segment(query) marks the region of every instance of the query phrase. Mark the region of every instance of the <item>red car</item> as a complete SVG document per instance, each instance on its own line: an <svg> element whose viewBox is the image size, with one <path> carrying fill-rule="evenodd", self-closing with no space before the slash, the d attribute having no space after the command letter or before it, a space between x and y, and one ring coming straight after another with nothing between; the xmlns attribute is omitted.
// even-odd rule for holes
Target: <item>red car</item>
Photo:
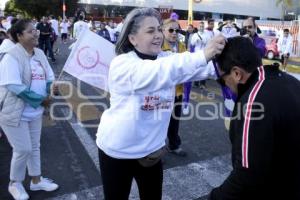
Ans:
<svg viewBox="0 0 300 200"><path fill-rule="evenodd" d="M269 58L267 59L271 59L278 58L280 56L279 53L277 44L278 40L278 38L272 37L267 37L269 38L264 38L266 42L266 53L265 57Z"/></svg>
<svg viewBox="0 0 300 200"><path fill-rule="evenodd" d="M266 46L266 53L265 57L269 58L267 59L272 59L279 58L280 56L278 51L278 47L277 44L278 38L275 36L277 35L275 31L273 30L261 30L260 38L261 36L264 40L265 38Z"/></svg>

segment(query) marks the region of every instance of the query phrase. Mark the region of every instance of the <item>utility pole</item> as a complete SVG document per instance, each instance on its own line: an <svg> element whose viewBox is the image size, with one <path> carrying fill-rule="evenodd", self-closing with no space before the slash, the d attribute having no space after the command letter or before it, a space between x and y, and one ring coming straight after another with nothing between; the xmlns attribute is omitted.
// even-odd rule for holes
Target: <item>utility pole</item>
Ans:
<svg viewBox="0 0 300 200"><path fill-rule="evenodd" d="M63 19L65 19L66 15L65 16L66 9L65 0L63 0Z"/></svg>
<svg viewBox="0 0 300 200"><path fill-rule="evenodd" d="M192 24L193 20L193 0L188 0L188 24Z"/></svg>

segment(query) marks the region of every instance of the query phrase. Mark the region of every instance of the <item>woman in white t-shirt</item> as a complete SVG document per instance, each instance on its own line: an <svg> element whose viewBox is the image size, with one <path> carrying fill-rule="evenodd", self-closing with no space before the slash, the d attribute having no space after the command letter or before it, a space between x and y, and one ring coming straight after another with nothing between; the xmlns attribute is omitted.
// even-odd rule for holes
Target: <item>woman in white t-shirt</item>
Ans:
<svg viewBox="0 0 300 200"><path fill-rule="evenodd" d="M45 55L42 50L35 48L38 44L38 34L36 29L33 25L30 20L22 19L17 22L11 28L11 37L18 43L8 51L4 56L0 64L0 125L4 131L13 150L13 156L11 162L10 181L8 189L14 199L20 199L25 200L29 198L24 188L22 183L25 177L26 167L31 178L30 185L30 190L35 191L41 190L48 191L52 191L57 189L58 185L54 183L50 180L41 176L40 143L40 139L42 124L42 115L45 107L49 106L51 85L54 79L54 75Z"/></svg>
<svg viewBox="0 0 300 200"><path fill-rule="evenodd" d="M139 189L140 199L160 200L162 196L163 173L161 159L167 135L167 131L174 104L175 88L177 84L195 80L199 80L215 75L214 67L206 63L216 55L221 52L225 44L225 38L221 36L212 39L205 49L196 53L185 52L181 53L163 52L161 48L163 41L163 35L161 27L161 18L159 12L152 8L139 8L132 11L127 15L115 49L117 56L112 61L110 66L108 83L110 95L110 108L104 111L98 128L96 141L99 148L99 155L101 174L103 184L105 199L110 200L123 200L128 199L133 178L136 180Z"/></svg>

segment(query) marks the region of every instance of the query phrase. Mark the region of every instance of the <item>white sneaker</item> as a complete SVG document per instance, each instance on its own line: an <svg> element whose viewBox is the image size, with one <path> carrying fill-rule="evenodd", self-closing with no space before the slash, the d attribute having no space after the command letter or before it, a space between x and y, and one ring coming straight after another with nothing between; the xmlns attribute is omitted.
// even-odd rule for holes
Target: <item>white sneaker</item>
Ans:
<svg viewBox="0 0 300 200"><path fill-rule="evenodd" d="M15 200L28 200L29 198L29 197L24 188L21 182L14 182L12 183L13 182L9 183L8 190L11 195L12 195Z"/></svg>
<svg viewBox="0 0 300 200"><path fill-rule="evenodd" d="M35 184L31 181L30 184L30 190L33 191L37 191L41 190L48 191L48 192L53 191L57 189L58 189L59 186L55 183L54 184L53 180L46 178L40 177L40 181L41 180L39 183Z"/></svg>

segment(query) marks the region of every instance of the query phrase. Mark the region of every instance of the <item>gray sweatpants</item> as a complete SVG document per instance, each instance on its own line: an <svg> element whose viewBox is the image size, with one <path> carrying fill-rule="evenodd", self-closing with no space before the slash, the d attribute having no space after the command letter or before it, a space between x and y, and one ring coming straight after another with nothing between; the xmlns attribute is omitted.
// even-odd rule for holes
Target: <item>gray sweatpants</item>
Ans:
<svg viewBox="0 0 300 200"><path fill-rule="evenodd" d="M10 173L10 180L22 182L25 178L26 170L26 165L30 176L37 176L41 175L40 146L40 140L42 124L42 117L37 119L32 121L21 121L19 127L8 126L1 124L1 127L6 135L9 142L13 149L13 154L11 162Z"/></svg>

